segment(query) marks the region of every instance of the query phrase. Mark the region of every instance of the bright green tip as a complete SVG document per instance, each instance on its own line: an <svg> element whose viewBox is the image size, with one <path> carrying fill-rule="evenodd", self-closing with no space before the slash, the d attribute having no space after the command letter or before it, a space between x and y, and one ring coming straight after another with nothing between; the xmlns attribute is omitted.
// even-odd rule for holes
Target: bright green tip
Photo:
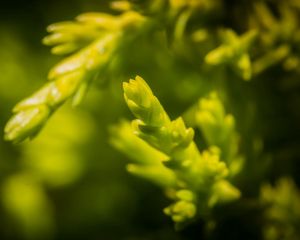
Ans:
<svg viewBox="0 0 300 240"><path fill-rule="evenodd" d="M5 133L4 138L5 140L10 141L17 143L21 142L29 138L33 138L37 134L51 114L50 110L47 106L41 105L33 108L27 109L16 114L9 120L5 128L4 133Z"/></svg>

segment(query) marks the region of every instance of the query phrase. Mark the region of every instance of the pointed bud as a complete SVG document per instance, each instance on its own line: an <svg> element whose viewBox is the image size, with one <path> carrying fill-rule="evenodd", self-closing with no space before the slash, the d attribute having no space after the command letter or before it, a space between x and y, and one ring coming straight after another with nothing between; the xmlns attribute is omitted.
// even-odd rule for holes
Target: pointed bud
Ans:
<svg viewBox="0 0 300 240"><path fill-rule="evenodd" d="M137 76L134 80L130 79L128 83L123 83L124 95L125 100L128 106L132 112L137 118L141 120L146 124L152 126L160 127L170 122L169 118L159 101L153 94L150 88L147 84L141 77Z"/></svg>
<svg viewBox="0 0 300 240"><path fill-rule="evenodd" d="M19 112L10 119L7 124L5 128L5 140L12 141L16 143L22 142L28 138L32 138L37 134L51 114L50 108L46 105L40 105L33 108L30 108Z"/></svg>

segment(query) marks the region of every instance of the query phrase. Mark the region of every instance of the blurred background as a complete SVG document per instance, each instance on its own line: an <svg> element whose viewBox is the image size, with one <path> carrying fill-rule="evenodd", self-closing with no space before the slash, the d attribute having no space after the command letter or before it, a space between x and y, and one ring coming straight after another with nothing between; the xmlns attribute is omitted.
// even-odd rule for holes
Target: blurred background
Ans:
<svg viewBox="0 0 300 240"><path fill-rule="evenodd" d="M165 218L161 210L167 204L161 192L150 183L137 179L126 172L124 157L109 145L108 126L117 122L124 113L129 114L123 101L121 91L121 80L115 85L118 93L108 87L103 90L93 87L80 108L74 109L67 104L52 118L47 126L33 142L17 145L6 142L0 136L0 199L0 239L140 239L156 232L166 232L172 234L172 223ZM3 1L0 11L0 113L0 128L2 133L6 122L10 118L12 108L16 103L36 90L45 83L48 70L61 58L51 55L48 48L42 45L41 40L46 34L46 26L55 22L73 19L78 14L88 11L107 10L107 4L102 1L76 1L32 0L28 1ZM153 197L153 203L145 205ZM160 228L166 224L166 228Z"/></svg>
<svg viewBox="0 0 300 240"><path fill-rule="evenodd" d="M138 74L148 80L152 88L172 117L177 116L183 112L199 98L216 86L227 94L223 94L227 108L237 117L239 131L245 138L243 148L249 161L248 174L240 178L239 185L243 187L247 199L258 195L257 184L266 181L273 182L281 176L291 176L300 185L299 168L300 146L300 113L299 72L288 74L276 66L249 83L243 82L233 74L220 85L223 71L216 72L213 80L195 70L195 66L180 53L170 54L159 41L150 43L146 41L136 45L137 51L130 49L124 50L123 69L111 76L109 82L99 86L95 83L80 106L75 109L68 104L62 107L49 121L38 137L31 142L15 145L5 141L0 136L0 239L101 239L105 240L116 239L136 240L151 239L201 239L201 220L182 231L175 232L171 220L164 215L162 209L169 204L161 190L150 183L126 173L126 157L114 149L109 142L109 126L117 123L123 118L133 119L123 100L121 83ZM4 129L5 124L11 115L11 110L15 104L35 91L46 82L48 70L62 58L50 54L49 49L41 44L41 40L46 34L45 28L51 23L73 19L82 12L97 11L109 11L108 1L90 0L61 1L57 0L30 0L28 1L6 1L1 4L0 15L0 129ZM260 235L253 230L260 224L259 218L253 218L252 213L241 212L222 225L218 235L211 237L217 239L240 222L238 231L231 239L248 236L242 239L259 239ZM229 9L230 1L227 0L228 16L237 9ZM230 20L224 24L230 27L234 25Z"/></svg>

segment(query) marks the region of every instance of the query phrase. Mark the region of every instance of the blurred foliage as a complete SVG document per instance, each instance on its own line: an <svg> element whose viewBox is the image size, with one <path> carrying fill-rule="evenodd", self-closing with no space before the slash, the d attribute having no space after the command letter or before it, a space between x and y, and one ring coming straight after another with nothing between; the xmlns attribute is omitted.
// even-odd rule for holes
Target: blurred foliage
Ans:
<svg viewBox="0 0 300 240"><path fill-rule="evenodd" d="M266 210L264 214L265 226L263 230L265 238L270 240L281 239L298 239L299 235L300 211L300 194L297 188L291 179L287 178L281 178L276 184L274 188L269 185L263 185L261 189L261 199L262 203L266 205Z"/></svg>
<svg viewBox="0 0 300 240"><path fill-rule="evenodd" d="M239 0L135 0L125 1L73 0L71 6L69 1L46 1L31 0L18 2L6 1L0 9L0 127L6 131L6 139L18 142L34 138L30 141L15 145L0 139L0 239L122 239L126 240L161 239L236 239L295 240L300 238L299 228L300 216L299 207L300 107L300 48L300 5L298 0ZM137 75L142 76L150 86L142 84L137 92L128 86L123 100L122 83ZM177 163L185 162L188 166L193 160L207 162L192 175ZM215 165L220 165L226 173L215 179ZM52 57L41 43L41 38L44 44L51 46ZM131 115L126 104L138 120L130 124ZM13 117L9 121L11 109L18 101ZM214 177L209 181L199 182L209 175ZM172 220L178 223L175 231ZM45 37L47 24L49 35Z"/></svg>

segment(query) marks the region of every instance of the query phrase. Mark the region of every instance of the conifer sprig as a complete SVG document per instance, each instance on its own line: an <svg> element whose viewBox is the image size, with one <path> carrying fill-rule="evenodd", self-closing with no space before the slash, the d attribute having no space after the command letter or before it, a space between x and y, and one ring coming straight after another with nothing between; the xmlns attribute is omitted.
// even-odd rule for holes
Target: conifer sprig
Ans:
<svg viewBox="0 0 300 240"><path fill-rule="evenodd" d="M81 101L87 90L89 83L97 76L103 74L110 61L118 49L125 39L131 36L129 32L134 32L136 28L140 28L144 22L144 17L135 12L127 12L119 16L97 13L89 13L81 15L77 18L77 22L65 22L52 25L47 29L51 34L43 40L45 44L53 46L52 51L55 54L64 54L73 53L55 66L49 71L48 77L50 82L32 95L16 105L13 110L14 114L7 124L5 130L5 139L17 143L34 137L42 128L52 114L65 102L72 97L74 106Z"/></svg>
<svg viewBox="0 0 300 240"><path fill-rule="evenodd" d="M254 41L258 33L253 29L239 37L233 30L227 29L221 31L222 44L208 53L205 58L206 63L213 65L226 64L230 65L244 80L250 80L252 76L252 72L250 56L248 52Z"/></svg>
<svg viewBox="0 0 300 240"><path fill-rule="evenodd" d="M183 223L192 219L197 215L204 217L215 204L234 200L240 197L240 193L226 178L228 174L228 169L225 163L220 160L220 152L218 148L214 147L201 153L193 139L194 135L194 129L186 127L182 118L180 117L175 120L171 120L159 101L153 94L147 83L138 75L135 79L123 84L125 100L130 110L138 118L132 122L132 131L147 143L161 152L165 154L167 158L163 162L163 166L174 174L176 179L176 184L172 189L173 194L169 194L169 197L175 201L163 211L172 217L173 221L177 223ZM140 175L147 175L146 171L140 171ZM125 141L119 138L120 143Z"/></svg>
<svg viewBox="0 0 300 240"><path fill-rule="evenodd" d="M198 103L197 108L195 112L195 118L196 126L200 129L203 134L206 141L209 146L215 146L219 148L221 152L221 156L224 161L227 165L230 171L230 175L234 175L240 172L244 162L243 156L239 152L239 143L240 137L236 130L235 118L231 114L227 114L223 105L221 101L216 92L211 92L208 97L200 99Z"/></svg>

